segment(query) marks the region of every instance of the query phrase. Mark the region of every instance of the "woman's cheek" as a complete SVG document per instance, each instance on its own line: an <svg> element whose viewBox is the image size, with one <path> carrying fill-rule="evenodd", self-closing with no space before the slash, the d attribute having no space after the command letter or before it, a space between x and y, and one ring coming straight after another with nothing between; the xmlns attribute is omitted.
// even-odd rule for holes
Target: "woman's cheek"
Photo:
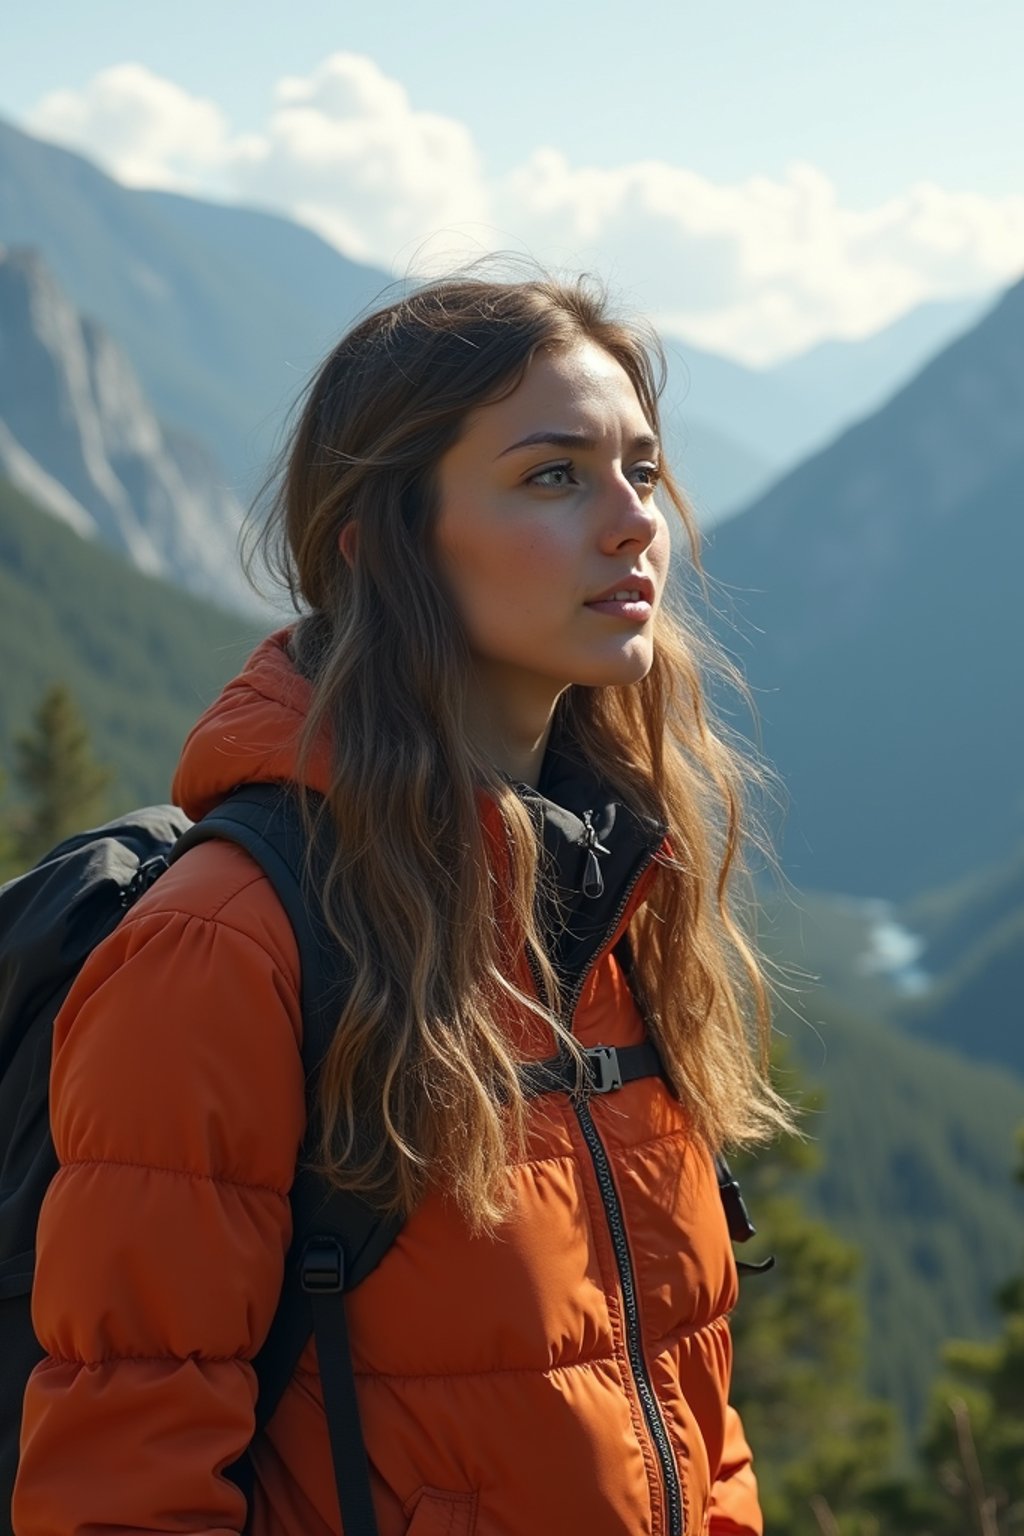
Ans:
<svg viewBox="0 0 1024 1536"><path fill-rule="evenodd" d="M463 589L470 628L488 647L507 648L513 642L520 647L532 629L545 624L552 607L553 582L550 564L550 545L542 538L519 532L513 537L504 539L490 548L485 559L475 561L473 571L463 571Z"/></svg>
<svg viewBox="0 0 1024 1536"><path fill-rule="evenodd" d="M550 525L545 521L515 531L503 554L502 565L505 570L516 572L519 577L541 577L549 591L565 586L577 587L580 578L578 552L567 536L567 531Z"/></svg>

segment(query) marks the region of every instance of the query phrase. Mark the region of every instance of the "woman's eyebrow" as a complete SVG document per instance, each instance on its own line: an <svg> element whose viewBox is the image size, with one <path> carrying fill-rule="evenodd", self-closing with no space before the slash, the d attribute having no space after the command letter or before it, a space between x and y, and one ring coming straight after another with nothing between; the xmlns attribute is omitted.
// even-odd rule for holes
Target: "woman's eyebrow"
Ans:
<svg viewBox="0 0 1024 1536"><path fill-rule="evenodd" d="M505 449L496 458L500 458L519 449L541 445L546 445L566 449L575 449L579 451L592 451L598 446L597 439L584 434L559 432L550 430L542 430L528 436ZM632 452L642 452L655 453L659 448L658 438L649 433L635 436L629 445Z"/></svg>

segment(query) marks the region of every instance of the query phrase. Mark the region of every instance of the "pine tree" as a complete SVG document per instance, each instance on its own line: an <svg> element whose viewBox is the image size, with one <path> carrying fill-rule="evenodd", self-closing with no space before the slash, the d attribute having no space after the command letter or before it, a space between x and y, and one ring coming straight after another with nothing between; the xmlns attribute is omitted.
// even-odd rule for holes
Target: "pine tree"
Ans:
<svg viewBox="0 0 1024 1536"><path fill-rule="evenodd" d="M87 730L68 687L59 683L47 689L33 718L31 729L15 739L15 777L27 800L14 825L15 856L22 867L31 864L57 842L82 827L102 818L104 802L114 774L93 759Z"/></svg>
<svg viewBox="0 0 1024 1536"><path fill-rule="evenodd" d="M734 1160L759 1236L737 1254L744 1261L775 1254L776 1266L766 1273L741 1275L741 1300L732 1317L735 1354L733 1397L753 1447L766 1528L774 1536L877 1536L889 1530L875 1514L875 1495L888 1485L897 1445L894 1415L888 1405L869 1398L863 1383L864 1312L857 1284L860 1263L857 1251L806 1210L798 1195L800 1177L813 1171L819 1156L808 1144L794 1139L778 1144L761 1157ZM795 1076L787 1063L787 1081Z"/></svg>
<svg viewBox="0 0 1024 1536"><path fill-rule="evenodd" d="M1003 1321L1002 1333L992 1342L951 1342L944 1351L946 1374L935 1389L923 1451L929 1486L923 1503L929 1508L928 1536L961 1536L968 1531L981 1536L1020 1536L1024 1531L1024 1276L1022 1272L1003 1287L996 1298ZM1024 1128L1019 1135L1018 1182L1024 1184Z"/></svg>

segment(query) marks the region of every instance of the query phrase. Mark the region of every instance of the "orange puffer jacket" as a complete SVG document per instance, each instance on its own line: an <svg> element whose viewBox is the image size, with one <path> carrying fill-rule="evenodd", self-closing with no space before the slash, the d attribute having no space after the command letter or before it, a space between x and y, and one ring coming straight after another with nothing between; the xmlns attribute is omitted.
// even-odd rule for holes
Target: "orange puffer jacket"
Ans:
<svg viewBox="0 0 1024 1536"><path fill-rule="evenodd" d="M17 1536L143 1532L239 1532L248 1518L242 1494L223 1474L252 1437L255 1385L251 1361L271 1325L290 1234L288 1193L305 1124L297 952L288 922L266 878L240 849L206 842L173 865L89 960L57 1021L52 1080L52 1124L61 1167L41 1211L33 1317L47 1354L27 1386L14 1519ZM577 1106L562 1092L532 1100L529 1156L510 1168L515 1207L495 1239L473 1238L441 1194L429 1194L378 1267L346 1302L380 1536L638 1536L642 1533L761 1533L749 1448L728 1398L732 1350L727 1319L738 1285L712 1162L660 1078L646 1078ZM659 836L620 805L594 805L594 785L550 751L535 806L569 912L558 960L576 980L575 1030L584 1045L637 1044L645 1031L612 947L650 887ZM285 631L265 641L189 736L175 782L175 799L197 818L240 782L290 779L309 687L290 665ZM266 1433L255 1443L254 1536L330 1536L340 1525L314 1344L310 1343ZM591 808L606 854L587 853L583 810ZM523 1025L522 1054L550 1056L554 1048ZM310 783L325 787L327 754L312 763Z"/></svg>

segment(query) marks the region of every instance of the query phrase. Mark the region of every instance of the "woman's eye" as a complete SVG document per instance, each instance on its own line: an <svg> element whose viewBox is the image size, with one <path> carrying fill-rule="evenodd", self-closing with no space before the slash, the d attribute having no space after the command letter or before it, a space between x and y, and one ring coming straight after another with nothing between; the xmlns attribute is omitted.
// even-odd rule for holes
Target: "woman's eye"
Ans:
<svg viewBox="0 0 1024 1536"><path fill-rule="evenodd" d="M652 464L635 465L631 473L636 476L641 477L638 482L642 488L655 489L661 477L661 471L659 466Z"/></svg>
<svg viewBox="0 0 1024 1536"><path fill-rule="evenodd" d="M566 463L552 466L537 472L529 477L529 483L548 488L562 488L572 483L572 463Z"/></svg>
<svg viewBox="0 0 1024 1536"><path fill-rule="evenodd" d="M573 462L566 462L550 466L529 476L527 483L545 488L559 489L577 484ZM632 467L628 473L640 489L653 490L657 485L661 476L660 468L656 464L644 463Z"/></svg>

